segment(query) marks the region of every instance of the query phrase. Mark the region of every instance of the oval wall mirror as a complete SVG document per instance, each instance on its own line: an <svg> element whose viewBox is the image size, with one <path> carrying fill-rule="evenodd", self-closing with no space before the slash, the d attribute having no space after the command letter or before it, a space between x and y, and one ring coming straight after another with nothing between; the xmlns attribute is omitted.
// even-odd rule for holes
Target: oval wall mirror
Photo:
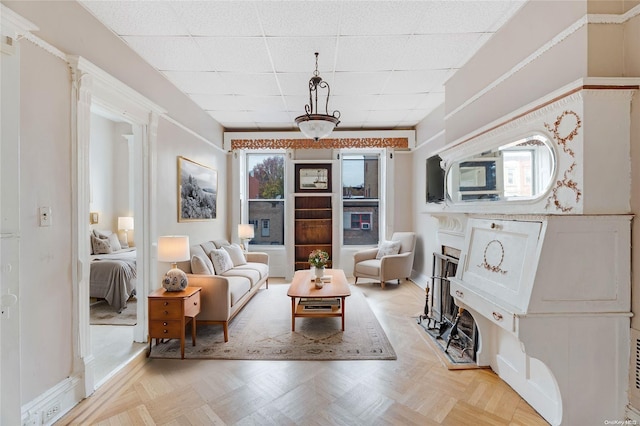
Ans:
<svg viewBox="0 0 640 426"><path fill-rule="evenodd" d="M549 190L556 167L555 155L550 140L542 134L536 134L452 163L448 168L446 178L447 195L451 202L520 201L534 200L543 196Z"/></svg>

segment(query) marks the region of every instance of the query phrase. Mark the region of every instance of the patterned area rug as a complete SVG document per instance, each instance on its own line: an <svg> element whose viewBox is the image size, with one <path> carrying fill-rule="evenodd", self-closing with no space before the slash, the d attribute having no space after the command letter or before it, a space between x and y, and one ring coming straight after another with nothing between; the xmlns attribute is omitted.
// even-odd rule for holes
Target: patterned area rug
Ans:
<svg viewBox="0 0 640 426"><path fill-rule="evenodd" d="M137 321L137 301L134 296L128 301L126 306L120 314L104 300L100 300L90 305L90 325L127 325L129 326L136 325Z"/></svg>
<svg viewBox="0 0 640 426"><path fill-rule="evenodd" d="M368 304L364 295L357 287L351 286L352 295L346 298L346 309L345 332L341 331L341 318L296 318L296 332L291 332L291 299L286 296L289 284L271 284L268 289L261 289L229 324L229 342L224 343L222 327L214 325L197 326L197 346L191 346L191 338L188 330L185 346L185 358L200 359L291 360L382 360L397 359L396 354L382 328ZM150 358L180 358L180 343L177 338L155 345L155 338Z"/></svg>

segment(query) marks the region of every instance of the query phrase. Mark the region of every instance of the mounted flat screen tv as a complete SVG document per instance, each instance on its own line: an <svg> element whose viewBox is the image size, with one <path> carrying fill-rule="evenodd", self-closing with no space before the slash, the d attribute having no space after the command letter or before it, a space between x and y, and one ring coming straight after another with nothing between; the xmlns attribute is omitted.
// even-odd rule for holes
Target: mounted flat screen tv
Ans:
<svg viewBox="0 0 640 426"><path fill-rule="evenodd" d="M441 166L441 158L437 155L427 158L426 167L426 199L427 203L439 203L445 200L445 171Z"/></svg>

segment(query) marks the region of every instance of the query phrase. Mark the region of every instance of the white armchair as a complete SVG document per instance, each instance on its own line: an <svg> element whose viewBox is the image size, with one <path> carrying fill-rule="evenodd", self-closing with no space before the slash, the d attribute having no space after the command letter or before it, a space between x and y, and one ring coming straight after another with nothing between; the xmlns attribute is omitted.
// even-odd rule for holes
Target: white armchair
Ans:
<svg viewBox="0 0 640 426"><path fill-rule="evenodd" d="M396 232L391 236L391 241L401 243L397 254L382 255L378 256L379 248L368 249L360 251L354 254L354 269L353 274L355 278L355 284L357 284L359 278L365 278L377 280L381 283L381 287L384 288L387 281L397 279L399 285L401 278L408 279L411 274L414 257L416 238L415 232Z"/></svg>

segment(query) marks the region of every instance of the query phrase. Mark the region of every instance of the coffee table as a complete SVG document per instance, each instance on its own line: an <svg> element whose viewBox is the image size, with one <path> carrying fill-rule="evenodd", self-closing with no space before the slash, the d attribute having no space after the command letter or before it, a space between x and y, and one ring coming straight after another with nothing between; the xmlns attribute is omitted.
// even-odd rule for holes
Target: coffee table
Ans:
<svg viewBox="0 0 640 426"><path fill-rule="evenodd" d="M340 269L325 269L325 276L331 277L329 281L324 281L324 287L318 290L315 286L315 274L310 270L299 270L295 272L292 282L287 293L291 298L292 316L292 331L295 331L295 318L300 317L316 318L321 317L341 317L342 323L342 331L345 331L345 300L351 293L344 271ZM340 299L340 305L329 309L322 309L315 311L310 311L300 304L300 300L309 298L326 299Z"/></svg>

